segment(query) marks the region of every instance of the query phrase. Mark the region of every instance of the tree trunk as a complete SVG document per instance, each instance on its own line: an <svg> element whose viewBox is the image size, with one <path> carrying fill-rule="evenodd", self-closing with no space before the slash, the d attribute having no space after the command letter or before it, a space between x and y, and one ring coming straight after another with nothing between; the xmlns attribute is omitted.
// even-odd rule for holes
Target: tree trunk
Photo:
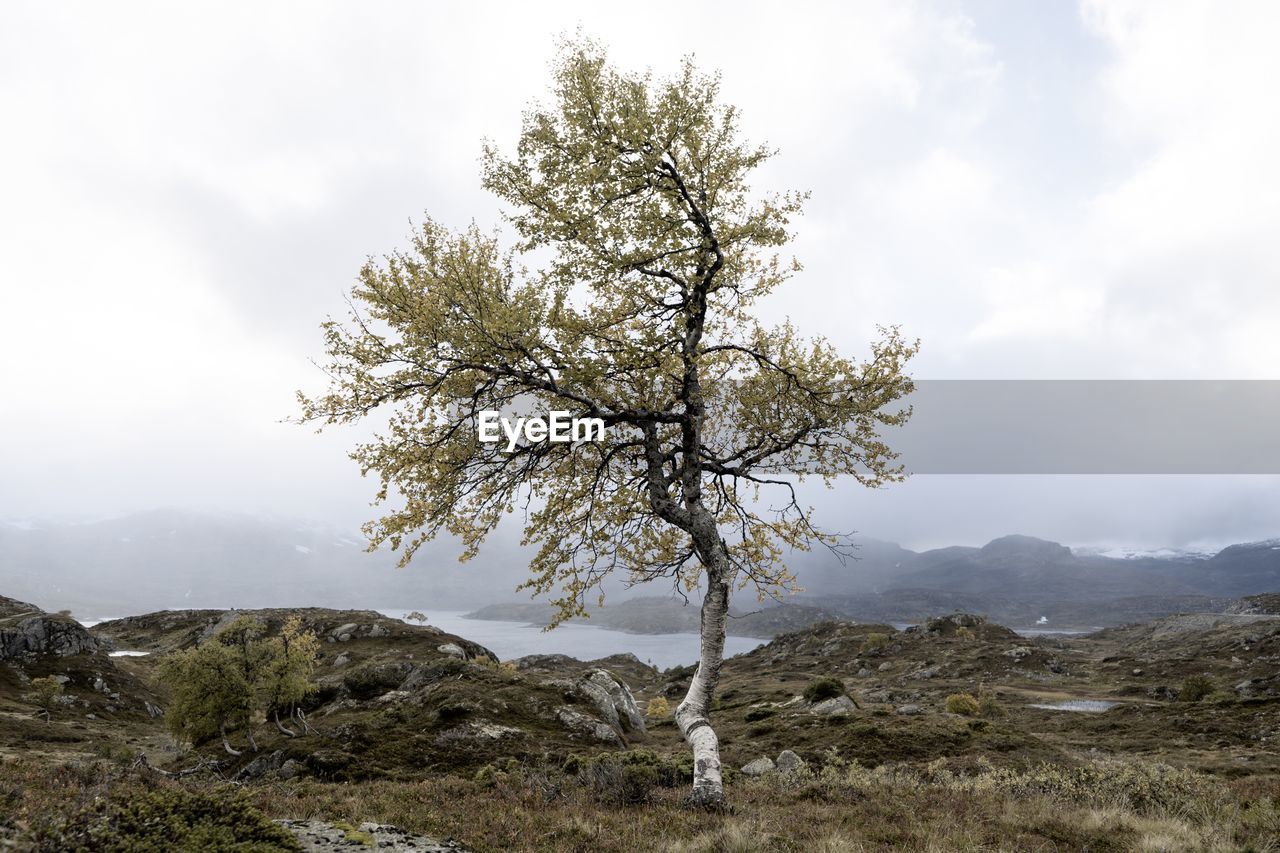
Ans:
<svg viewBox="0 0 1280 853"><path fill-rule="evenodd" d="M235 749L230 745L224 723L220 727L220 733L222 738L222 742L225 750L230 755L238 757L243 754L241 752Z"/></svg>
<svg viewBox="0 0 1280 853"><path fill-rule="evenodd" d="M725 800L718 739L709 722L710 705L719 680L725 642L730 582L723 571L713 571L709 569L707 573L708 588L701 608L700 631L700 659L686 696L676 710L675 721L694 755L694 778L690 804L700 808L719 809L725 806Z"/></svg>
<svg viewBox="0 0 1280 853"><path fill-rule="evenodd" d="M300 707L295 707L294 712L294 716L302 726L304 734L313 734L314 730L311 728L304 712Z"/></svg>
<svg viewBox="0 0 1280 853"><path fill-rule="evenodd" d="M259 749L253 736L252 724L246 724L246 734L248 742L252 751L256 753Z"/></svg>
<svg viewBox="0 0 1280 853"><path fill-rule="evenodd" d="M278 714L278 709L273 709L273 716L275 725L281 733L291 738L295 737L296 733L284 725L280 720Z"/></svg>

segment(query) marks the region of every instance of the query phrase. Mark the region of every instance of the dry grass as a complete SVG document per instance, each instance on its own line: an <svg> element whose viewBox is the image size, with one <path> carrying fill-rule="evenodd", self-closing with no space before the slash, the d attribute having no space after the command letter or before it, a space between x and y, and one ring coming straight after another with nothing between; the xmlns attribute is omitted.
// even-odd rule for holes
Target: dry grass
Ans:
<svg viewBox="0 0 1280 853"><path fill-rule="evenodd" d="M1185 786L1174 786L1173 793L1191 792L1184 803L1147 799L1142 804L1111 802L1065 784L1060 790L1034 794L1030 785L976 783L935 768L922 772L895 774L846 768L793 780L738 782L732 790L733 813L718 816L683 808L684 787L655 786L641 805L605 804L606 793L579 781L577 776L520 769L482 781L443 775L422 780L336 784L304 779L245 786L247 797L268 816L358 822L372 820L439 837L455 837L477 851L724 851L985 851L1247 849L1269 852L1280 835L1280 810L1274 785L1236 789L1217 784L1204 796ZM14 760L0 766L0 838L55 825L100 797L126 800L150 789L178 784L102 765L55 768ZM225 783L207 780L186 783L197 791L221 788ZM1135 772L1134 778L1163 779L1161 773ZM1052 774L1027 777L1041 786Z"/></svg>

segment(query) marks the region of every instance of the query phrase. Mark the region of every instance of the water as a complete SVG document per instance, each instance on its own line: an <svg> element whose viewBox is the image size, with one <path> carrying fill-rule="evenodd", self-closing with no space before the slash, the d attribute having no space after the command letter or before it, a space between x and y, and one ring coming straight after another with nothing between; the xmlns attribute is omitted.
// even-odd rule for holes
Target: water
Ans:
<svg viewBox="0 0 1280 853"><path fill-rule="evenodd" d="M137 657L146 656L151 653L146 651L122 650L108 652L108 656L113 658L118 657Z"/></svg>
<svg viewBox="0 0 1280 853"><path fill-rule="evenodd" d="M528 623L471 619L464 619L462 611L423 610L429 625L483 645L503 660L534 654L563 654L582 660L590 660L620 653L632 653L641 660L662 669L696 663L699 646L698 634L691 633L657 634L633 634L581 623L568 623L548 632ZM761 638L727 637L725 648L725 657L747 652L765 643ZM393 618L401 619L413 609L395 608L377 611Z"/></svg>
<svg viewBox="0 0 1280 853"><path fill-rule="evenodd" d="M1075 699L1049 703L1042 703L1030 704L1029 707L1050 710L1089 713L1102 713L1122 703L1112 701L1098 700Z"/></svg>

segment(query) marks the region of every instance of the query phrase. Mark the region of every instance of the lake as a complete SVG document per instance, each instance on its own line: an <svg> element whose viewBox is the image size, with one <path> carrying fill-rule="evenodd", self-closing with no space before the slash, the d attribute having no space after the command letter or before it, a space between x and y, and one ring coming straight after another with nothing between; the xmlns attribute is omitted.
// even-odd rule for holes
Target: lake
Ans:
<svg viewBox="0 0 1280 853"><path fill-rule="evenodd" d="M580 623L568 623L548 632L528 623L469 619L463 618L463 611L420 610L428 619L427 624L485 646L503 660L534 654L563 654L585 661L620 653L631 653L641 660L661 669L697 663L699 640L697 633L683 633L653 635L628 633ZM767 642L761 639L730 636L726 639L725 657L747 652ZM378 609L385 616L401 619L414 608Z"/></svg>

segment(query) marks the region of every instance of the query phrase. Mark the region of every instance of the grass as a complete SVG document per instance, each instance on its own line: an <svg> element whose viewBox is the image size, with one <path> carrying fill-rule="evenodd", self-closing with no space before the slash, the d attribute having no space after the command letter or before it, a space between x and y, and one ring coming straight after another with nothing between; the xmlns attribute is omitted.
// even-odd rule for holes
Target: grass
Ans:
<svg viewBox="0 0 1280 853"><path fill-rule="evenodd" d="M904 767L866 768L834 759L817 771L785 779L731 780L732 813L718 816L684 808L685 782L677 775L655 773L618 784L647 784L646 796L618 799L612 777L599 774L600 761L584 760L567 772L510 763L505 770L477 779L446 775L411 781L382 780L343 785L306 779L243 786L239 795L244 815L329 821L354 828L364 821L387 823L437 837L454 837L477 851L612 851L1035 850L1280 849L1280 789L1272 779L1233 784L1191 772L1145 763L1088 764L1073 768L1047 766L1024 772L995 769L964 775L939 762L917 771ZM0 764L0 826L19 836L57 838L61 825L84 825L84 813L117 813L141 799L197 805L186 809L204 813L209 802L231 802L230 785L209 780L178 783L98 763L51 767L23 760ZM635 756L636 767L654 766L647 755Z"/></svg>

